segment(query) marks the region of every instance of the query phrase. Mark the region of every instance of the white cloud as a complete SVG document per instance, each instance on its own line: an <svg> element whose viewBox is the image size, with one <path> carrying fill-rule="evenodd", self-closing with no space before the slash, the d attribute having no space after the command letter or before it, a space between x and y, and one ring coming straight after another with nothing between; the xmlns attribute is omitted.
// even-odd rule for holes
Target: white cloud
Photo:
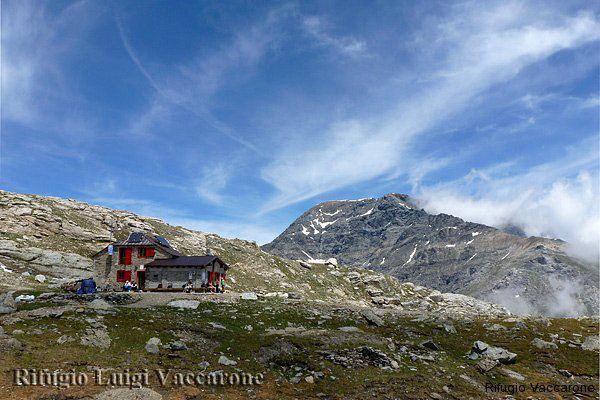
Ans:
<svg viewBox="0 0 600 400"><path fill-rule="evenodd" d="M350 36L337 37L331 34L326 31L326 24L321 17L315 16L311 16L303 18L303 27L306 33L315 39L317 43L323 46L330 46L340 53L351 56L355 56L364 55L366 51L366 46L365 42Z"/></svg>
<svg viewBox="0 0 600 400"><path fill-rule="evenodd" d="M600 204L597 145L585 140L578 148L562 159L532 168L524 172L507 175L508 163L482 171L474 171L459 180L421 189L416 196L423 201L422 206L428 211L434 213L446 213L460 217L466 220L498 227L508 224L513 224L520 227L529 235L559 238L569 243L567 250L573 255L592 261L598 261L600 240Z"/></svg>
<svg viewBox="0 0 600 400"><path fill-rule="evenodd" d="M221 192L226 187L231 175L231 169L223 164L217 164L210 166L203 167L201 179L198 185L196 185L196 193L203 199L209 202L217 204L222 203L223 198Z"/></svg>
<svg viewBox="0 0 600 400"><path fill-rule="evenodd" d="M532 10L511 3L507 5L476 7L469 2L471 9L458 7L449 22L436 24L432 31L423 33L423 44L431 47L419 49L424 53L436 54L434 67L425 65L405 80L418 79L424 82L424 89L413 93L398 93L398 99L391 109L369 118L343 120L331 123L330 127L316 138L309 134L303 143L284 146L271 162L261 171L261 177L274 186L278 193L263 207L263 212L279 208L330 191L385 175L407 167L411 140L437 127L448 117L464 109L476 95L496 84L508 81L524 68L561 50L576 47L599 38L600 25L591 14L581 14L575 17L559 18L555 15L545 18Z"/></svg>

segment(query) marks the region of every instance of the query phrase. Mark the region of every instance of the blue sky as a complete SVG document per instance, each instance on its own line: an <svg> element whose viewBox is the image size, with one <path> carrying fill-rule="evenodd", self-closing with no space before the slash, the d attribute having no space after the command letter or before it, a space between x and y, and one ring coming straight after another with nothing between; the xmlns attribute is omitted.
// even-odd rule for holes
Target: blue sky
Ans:
<svg viewBox="0 0 600 400"><path fill-rule="evenodd" d="M174 224L267 243L310 206L325 200L373 197L392 192L412 193L431 212L446 212L487 224L519 223L528 233L562 237L584 247L598 237L598 143L600 10L596 2L434 2L259 2L123 1L6 1L2 1L2 93L0 183L5 190L67 197L162 218Z"/></svg>

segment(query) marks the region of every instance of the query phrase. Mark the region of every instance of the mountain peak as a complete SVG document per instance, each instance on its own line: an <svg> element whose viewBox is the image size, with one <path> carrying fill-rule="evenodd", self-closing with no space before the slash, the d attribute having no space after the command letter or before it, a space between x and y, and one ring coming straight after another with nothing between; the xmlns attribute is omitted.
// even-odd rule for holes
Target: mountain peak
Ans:
<svg viewBox="0 0 600 400"><path fill-rule="evenodd" d="M552 281L581 282L581 293L596 293L598 280L592 269L564 253L559 243L543 238L530 239L491 227L466 221L448 214L432 215L421 209L409 195L391 193L378 198L330 201L318 204L307 211L270 243L263 246L263 250L286 258L307 260L336 258L342 264L366 268L390 274L400 279L443 291L456 292L486 299L493 299L506 306L545 314L554 313L547 305L558 303L558 297ZM576 313L591 312L599 306L597 297L581 294L577 301Z"/></svg>

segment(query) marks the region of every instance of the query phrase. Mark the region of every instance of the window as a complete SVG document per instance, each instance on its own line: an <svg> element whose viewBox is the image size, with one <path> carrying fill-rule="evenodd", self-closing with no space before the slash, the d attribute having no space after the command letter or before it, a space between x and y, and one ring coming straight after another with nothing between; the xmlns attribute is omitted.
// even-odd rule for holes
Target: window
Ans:
<svg viewBox="0 0 600 400"><path fill-rule="evenodd" d="M154 257L154 248L152 247L139 247L138 250L138 258L150 258Z"/></svg>
<svg viewBox="0 0 600 400"><path fill-rule="evenodd" d="M131 265L132 248L125 248L121 247L120 249L119 247L119 264L124 265Z"/></svg>
<svg viewBox="0 0 600 400"><path fill-rule="evenodd" d="M129 280L130 282L131 278L131 271L123 270L117 270L117 274L116 278L117 282L125 282Z"/></svg>

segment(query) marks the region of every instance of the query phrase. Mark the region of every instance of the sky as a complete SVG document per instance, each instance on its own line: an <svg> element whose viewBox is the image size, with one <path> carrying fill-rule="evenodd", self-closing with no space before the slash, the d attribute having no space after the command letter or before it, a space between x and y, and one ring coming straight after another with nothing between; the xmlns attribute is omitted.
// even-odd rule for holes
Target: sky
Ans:
<svg viewBox="0 0 600 400"><path fill-rule="evenodd" d="M172 224L265 243L281 233L292 221L313 205L326 200L379 197L387 193L407 193L417 198L428 212L447 212L468 220L496 226L515 223L529 234L561 238L570 242L576 252L596 258L600 239L599 186L599 103L600 5L587 1L412 2L390 1L193 2L189 1L3 1L1 7L1 86L0 187L8 191L65 197L161 218Z"/></svg>

